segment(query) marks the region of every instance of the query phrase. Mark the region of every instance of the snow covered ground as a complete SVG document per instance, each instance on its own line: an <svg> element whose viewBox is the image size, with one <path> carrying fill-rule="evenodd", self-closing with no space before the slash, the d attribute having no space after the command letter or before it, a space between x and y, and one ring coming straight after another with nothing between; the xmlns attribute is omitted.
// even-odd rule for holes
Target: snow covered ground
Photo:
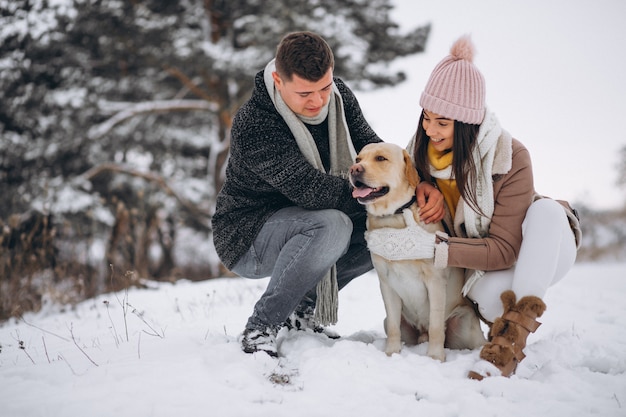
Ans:
<svg viewBox="0 0 626 417"><path fill-rule="evenodd" d="M241 352L237 339L256 300L268 281L227 278L195 283L162 284L99 297L68 311L50 305L46 310L0 326L0 417L53 416L57 417L134 416L388 416L392 415L443 416L626 416L626 264L577 264L565 279L552 288L545 299L548 309L542 318L543 326L530 337L526 358L513 378L492 378L479 382L465 378L479 351L448 351L447 363L439 363L425 356L426 345L403 349L402 353L389 358L384 354L383 307L375 274L370 272L354 281L340 294L340 321L335 328L343 337L335 341L316 334L281 331L280 360L261 354L249 355Z"/></svg>

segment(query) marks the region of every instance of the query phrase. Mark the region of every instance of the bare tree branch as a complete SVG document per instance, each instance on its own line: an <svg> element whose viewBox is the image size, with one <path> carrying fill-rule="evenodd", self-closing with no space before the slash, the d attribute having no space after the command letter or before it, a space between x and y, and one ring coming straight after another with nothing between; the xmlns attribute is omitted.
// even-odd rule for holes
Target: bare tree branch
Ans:
<svg viewBox="0 0 626 417"><path fill-rule="evenodd" d="M122 173L141 178L154 183L160 187L169 195L175 198L183 207L196 216L206 218L210 218L210 213L198 207L193 203L178 194L167 182L163 177L151 172L144 172L117 164L111 163L104 163L90 169L81 175L80 178L86 180L90 180L100 174L107 171L117 173Z"/></svg>
<svg viewBox="0 0 626 417"><path fill-rule="evenodd" d="M213 102L214 101L207 92L204 91L185 74L179 69L175 67L166 67L165 71L180 81L193 93L200 98L209 102Z"/></svg>
<svg viewBox="0 0 626 417"><path fill-rule="evenodd" d="M87 134L88 140L96 140L104 136L116 126L124 121L137 115L149 113L158 113L178 111L200 111L217 112L217 106L204 100L162 100L158 101L152 101L133 104L115 114L104 122L92 127Z"/></svg>

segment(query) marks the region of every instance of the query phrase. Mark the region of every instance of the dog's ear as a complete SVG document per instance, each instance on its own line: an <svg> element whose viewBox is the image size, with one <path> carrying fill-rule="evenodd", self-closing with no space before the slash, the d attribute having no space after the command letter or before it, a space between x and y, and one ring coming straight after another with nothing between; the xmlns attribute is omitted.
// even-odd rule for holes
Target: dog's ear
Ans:
<svg viewBox="0 0 626 417"><path fill-rule="evenodd" d="M414 188L419 184L419 179L417 171L414 166L412 162L411 158L409 154L406 150L403 150L403 154L405 165L405 175L408 180L410 185Z"/></svg>

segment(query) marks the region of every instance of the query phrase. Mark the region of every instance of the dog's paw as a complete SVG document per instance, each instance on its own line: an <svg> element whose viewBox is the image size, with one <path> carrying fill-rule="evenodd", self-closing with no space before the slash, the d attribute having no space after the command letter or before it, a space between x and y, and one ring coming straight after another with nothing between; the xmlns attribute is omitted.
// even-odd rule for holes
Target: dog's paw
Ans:
<svg viewBox="0 0 626 417"><path fill-rule="evenodd" d="M431 358L437 360L441 362L445 362L446 358L445 351L442 349L432 349L434 350L429 349L427 355Z"/></svg>
<svg viewBox="0 0 626 417"><path fill-rule="evenodd" d="M393 341L388 339L386 345L385 350L386 356L390 356L395 353L397 354L400 353L401 349L401 342L400 340L396 341Z"/></svg>

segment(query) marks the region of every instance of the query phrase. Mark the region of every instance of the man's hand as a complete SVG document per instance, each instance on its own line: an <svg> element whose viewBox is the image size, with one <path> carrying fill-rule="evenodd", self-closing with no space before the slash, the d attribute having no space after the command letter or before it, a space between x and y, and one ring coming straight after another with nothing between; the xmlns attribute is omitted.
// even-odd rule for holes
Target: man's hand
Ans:
<svg viewBox="0 0 626 417"><path fill-rule="evenodd" d="M445 214L444 199L443 194L438 189L428 182L422 181L417 185L416 190L417 203L420 208L420 217L426 224L439 221L442 220Z"/></svg>

